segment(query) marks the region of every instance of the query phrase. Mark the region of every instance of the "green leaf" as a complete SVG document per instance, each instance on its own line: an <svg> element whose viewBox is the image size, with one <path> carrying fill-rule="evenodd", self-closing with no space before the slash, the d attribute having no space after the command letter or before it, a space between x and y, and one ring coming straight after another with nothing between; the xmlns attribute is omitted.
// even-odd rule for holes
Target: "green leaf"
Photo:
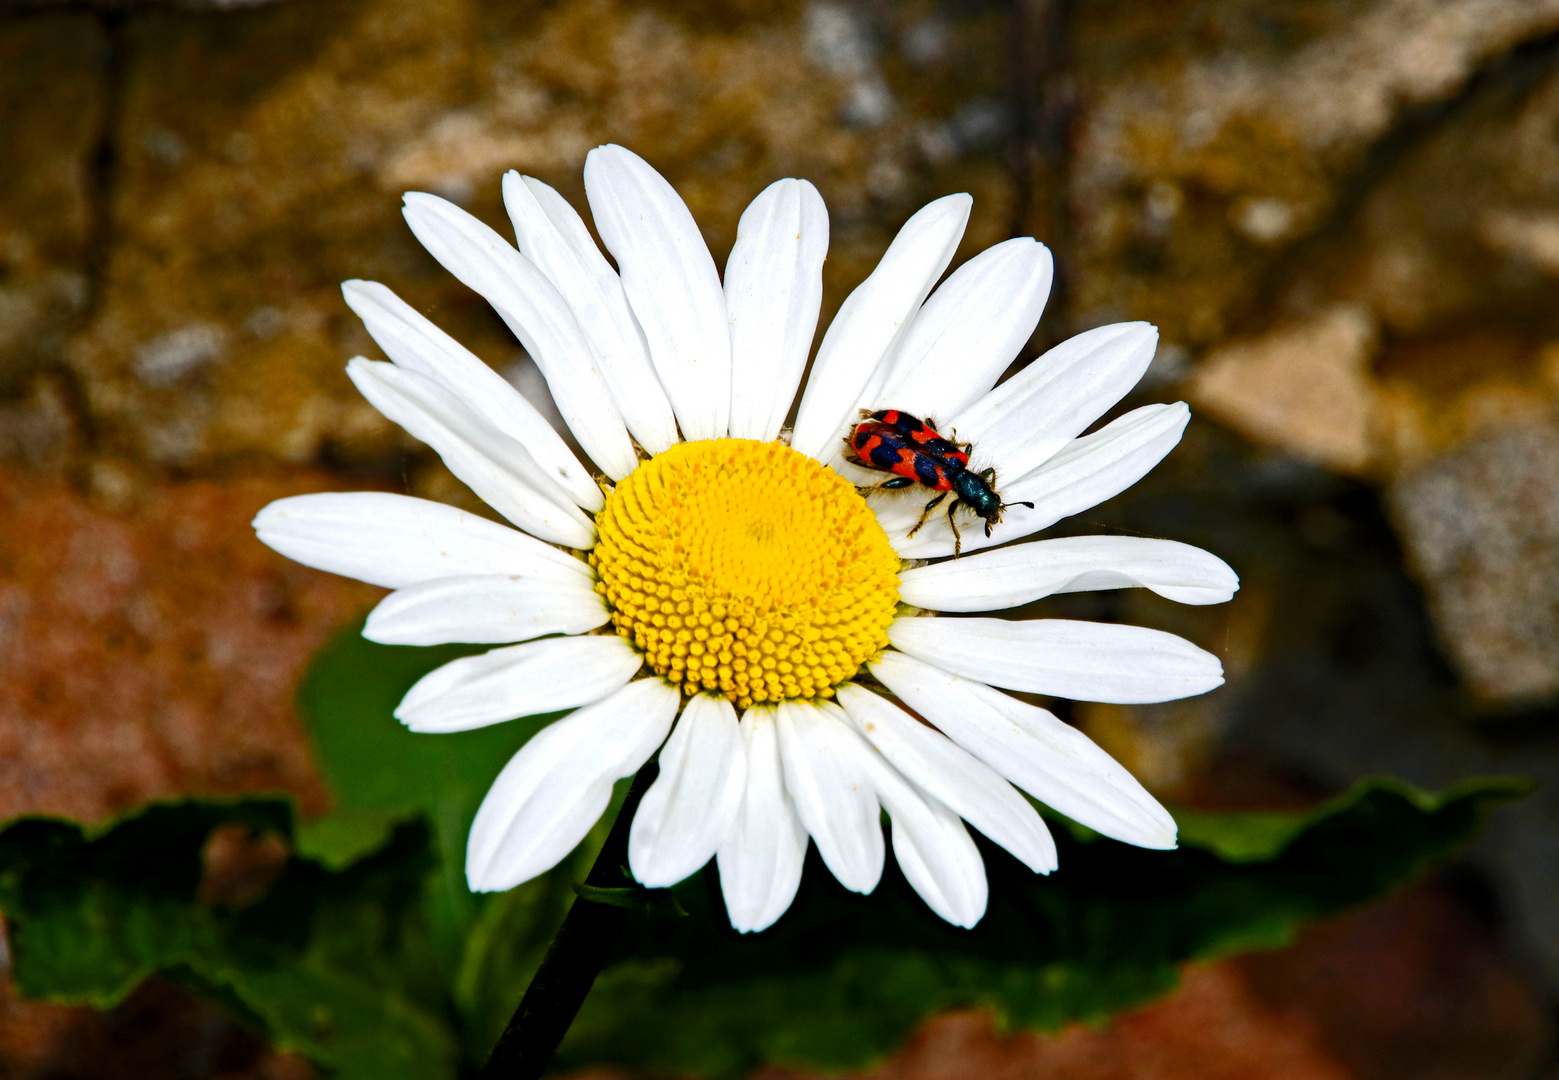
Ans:
<svg viewBox="0 0 1559 1080"><path fill-rule="evenodd" d="M359 624L341 631L314 659L299 691L299 707L312 740L315 760L334 798L332 812L299 828L299 850L332 866L343 866L384 844L398 823L417 820L431 823L434 832L424 903L434 952L471 1058L480 1059L502 1029L572 901L571 880L584 874L604 838L613 813L555 871L504 895L471 894L464 877L464 852L471 821L493 780L517 750L558 714L531 717L467 732L434 735L409 732L392 715L407 690L426 673L451 660L483 650L482 646L411 647L382 645L362 638Z"/></svg>
<svg viewBox="0 0 1559 1080"><path fill-rule="evenodd" d="M422 1080L453 1076L458 1049L446 1021L418 901L431 861L428 829L419 822L397 828L376 854L338 872L307 859L290 858L261 898L238 910L200 899L204 846L218 825L239 825L292 842L292 806L279 798L231 802L190 801L152 806L118 822L92 829L55 819L23 818L0 830L0 906L8 922L14 979L21 994L109 1008L145 978L159 971L206 992L248 1019L282 1047L302 1053L343 1080Z"/></svg>
<svg viewBox="0 0 1559 1080"><path fill-rule="evenodd" d="M313 743L316 761L335 800L333 813L300 829L300 851L332 865L343 865L384 843L396 823L424 816L434 827L439 873L430 884L430 914L436 946L450 972L458 965L464 936L479 907L466 885L462 868L466 835L479 803L505 762L553 716L536 717L461 733L434 735L409 732L392 715L408 688L433 668L481 649L453 646L429 648L379 645L360 637L360 625L341 632L316 657L299 690L299 704Z"/></svg>
<svg viewBox="0 0 1559 1080"><path fill-rule="evenodd" d="M152 808L103 829L30 819L0 829L0 905L11 926L15 980L24 994L109 1006L155 971L207 992L266 1033L339 1077L444 1079L486 1055L539 963L616 811L560 867L506 894L474 897L464 887L463 856L468 825L489 785L513 752L550 718L533 718L455 736L409 734L391 715L405 690L426 671L468 650L395 648L369 643L348 631L318 656L302 690L302 705L336 808L295 833L289 804L276 800L183 803ZM1309 815L1182 814L1180 851L1135 850L1062 820L1055 828L1062 870L1042 879L982 840L992 888L988 915L972 932L952 928L929 913L890 863L872 897L846 893L812 854L794 907L772 930L744 937L730 931L712 866L672 890L607 889L604 896L629 906L631 932L568 1036L563 1064L617 1062L687 1075L733 1076L765 1062L831 1069L863 1067L892 1050L927 1016L952 1007L989 1007L1009 1026L1042 1029L1105 1016L1172 988L1183 961L1284 943L1301 923L1388 892L1467 840L1488 808L1525 790L1515 781L1476 781L1433 797L1389 781L1374 781ZM266 894L239 911L200 901L201 849L215 825L235 822L285 838L296 850Z"/></svg>
<svg viewBox="0 0 1559 1080"><path fill-rule="evenodd" d="M992 845L982 843L992 885L989 913L972 932L953 928L929 913L890 864L874 896L856 896L840 888L813 853L797 901L771 931L745 937L730 931L710 870L672 890L693 917L682 920L635 919L635 938L597 986L564 1046L567 1063L610 1062L709 1076L734 1076L761 1063L828 1069L863 1068L896 1048L916 1025L938 1010L975 1006L989 1008L1012 1027L1052 1029L1072 1020L1096 1020L1172 988L1180 963L1245 949L1280 946L1305 922L1379 896L1451 853L1474 834L1487 810L1526 791L1522 781L1473 781L1434 797L1391 781L1371 781L1308 815L1187 815L1186 846L1174 852L1149 851L1057 830L1061 870L1040 878Z"/></svg>
<svg viewBox="0 0 1559 1080"><path fill-rule="evenodd" d="M406 729L392 715L407 690L426 673L448 662L483 650L474 647L450 646L427 648L381 645L362 638L361 623L340 632L314 659L299 689L299 705L309 730L317 763L324 773L335 800L334 813L299 829L300 851L336 864L345 864L385 842L395 822L425 814L436 823L439 840L463 852L464 831L491 782L506 761L551 716L446 735L417 734Z"/></svg>
<svg viewBox="0 0 1559 1080"><path fill-rule="evenodd" d="M1393 793L1425 814L1433 814L1466 796L1483 797L1494 800L1519 798L1531 792L1532 782L1518 778L1481 778L1468 781L1437 794L1426 793L1392 778L1381 777L1359 782L1347 793L1309 812L1259 812L1245 811L1213 812L1182 810L1175 813L1181 845L1211 851L1228 863L1267 861L1277 856L1287 845L1324 820L1334 818L1380 793Z"/></svg>

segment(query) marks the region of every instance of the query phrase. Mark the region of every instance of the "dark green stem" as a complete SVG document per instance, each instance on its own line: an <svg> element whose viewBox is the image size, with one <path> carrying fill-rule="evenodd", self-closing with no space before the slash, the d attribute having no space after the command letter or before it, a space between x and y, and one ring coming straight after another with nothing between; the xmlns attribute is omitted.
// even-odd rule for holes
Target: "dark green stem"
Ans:
<svg viewBox="0 0 1559 1080"><path fill-rule="evenodd" d="M479 1075L480 1080L540 1080L599 974L604 967L629 916L628 908L594 901L583 895L576 897L520 1003ZM601 889L619 889L626 885L622 868L626 866L629 827L640 800L659 770L653 759L638 771L601 851L585 879L585 885Z"/></svg>

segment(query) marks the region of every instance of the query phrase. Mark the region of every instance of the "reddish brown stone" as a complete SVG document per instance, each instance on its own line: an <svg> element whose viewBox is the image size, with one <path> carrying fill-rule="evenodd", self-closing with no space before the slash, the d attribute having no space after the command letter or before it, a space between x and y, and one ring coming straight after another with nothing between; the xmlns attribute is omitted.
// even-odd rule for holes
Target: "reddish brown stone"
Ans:
<svg viewBox="0 0 1559 1080"><path fill-rule="evenodd" d="M343 487L341 481L312 471L183 483L133 481L124 492L127 513L109 513L61 481L0 466L0 817L43 812L97 820L148 800L188 793L289 792L308 810L322 810L327 800L294 712L295 687L310 657L335 629L373 601L380 590L301 567L255 541L249 521L262 505L285 495ZM148 984L109 1013L16 999L7 977L0 978L0 1074L9 1077L222 1077L228 1080L307 1080L313 1072L298 1058L273 1052L223 1013L166 984ZM254 891L252 854L241 838L220 837L231 842L213 846L211 887L222 902L241 903Z"/></svg>
<svg viewBox="0 0 1559 1080"><path fill-rule="evenodd" d="M1261 1001L1287 1014L1304 1014L1316 1023L1325 1043L1359 1080L1512 1080L1533 1076L1552 1040L1551 1023L1538 998L1502 955L1485 925L1466 904L1443 888L1431 885L1306 930L1293 948L1243 957L1238 965Z"/></svg>
<svg viewBox="0 0 1559 1080"><path fill-rule="evenodd" d="M137 989L117 1008L101 1013L85 1008L18 1001L7 978L0 980L0 1075L10 1080L57 1080L64 1077L92 1080L310 1080L317 1075L304 1059L268 1048L262 1040L215 1007L170 984L154 980Z"/></svg>
<svg viewBox="0 0 1559 1080"><path fill-rule="evenodd" d="M1076 1024L1053 1036L997 1033L989 1015L975 1010L946 1014L925 1024L898 1054L857 1080L1280 1080L1498 1080L1531 1076L1551 1038L1540 1002L1498 952L1481 923L1463 902L1436 885L1310 928L1288 949L1187 968L1179 990L1159 1002L1120 1015L1099 1029ZM754 1073L753 1080L812 1080L812 1074L770 1067ZM626 1073L580 1073L570 1080L626 1080Z"/></svg>
<svg viewBox="0 0 1559 1080"><path fill-rule="evenodd" d="M1283 1014L1261 1003L1235 965L1224 963L1189 968L1180 990L1160 1003L1121 1015L1103 1029L1076 1025L1055 1036L996 1033L990 1015L977 1011L950 1013L927 1023L902 1050L880 1068L859 1076L873 1080L1228 1080L1348 1080L1349 1074L1321 1043L1315 1023L1301 1014ZM805 1080L810 1074L767 1068L755 1074L753 1080Z"/></svg>
<svg viewBox="0 0 1559 1080"><path fill-rule="evenodd" d="M151 486L125 516L105 513L64 483L0 468L0 741L0 816L44 812L96 820L152 799L187 793L291 792L311 811L323 808L325 795L294 713L294 690L309 658L334 630L374 600L378 590L298 566L263 547L248 524L260 507L280 496L343 486L340 481L313 471Z"/></svg>

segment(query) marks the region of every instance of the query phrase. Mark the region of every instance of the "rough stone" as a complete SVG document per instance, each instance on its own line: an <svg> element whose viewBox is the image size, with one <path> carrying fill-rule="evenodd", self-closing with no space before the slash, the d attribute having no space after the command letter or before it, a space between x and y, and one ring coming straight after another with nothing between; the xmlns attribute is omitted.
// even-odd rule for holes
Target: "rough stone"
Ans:
<svg viewBox="0 0 1559 1080"><path fill-rule="evenodd" d="M1559 402L1559 270L1549 250L1559 212L1559 77L1551 73L1552 45L1500 64L1425 134L1407 137L1337 227L1298 252L1268 286L1273 295L1268 328L1244 342L1221 343L1208 351L1189 387L1199 404L1253 439L1349 473L1365 471L1382 480L1417 468L1471 440L1543 417ZM1344 312L1357 312L1359 346L1329 339ZM1366 322L1380 326L1379 339L1362 331ZM1251 364L1252 350L1267 355L1264 365ZM1331 401L1330 421L1314 405ZM1315 347L1288 347L1310 339Z"/></svg>
<svg viewBox="0 0 1559 1080"><path fill-rule="evenodd" d="M575 0L502 8L466 0L245 5L194 0L69 0L69 4L0 3L0 458L30 470L0 472L0 803L97 817L165 793L287 788L313 806L322 798L286 704L304 658L373 592L306 572L254 547L244 522L267 497L365 482L263 464L316 461L402 480L410 492L483 509L447 471L364 405L340 373L346 357L373 348L338 297L342 277L380 278L533 392L534 373L501 323L421 252L398 217L397 195L410 186L446 195L505 232L497 179L510 166L541 176L583 210L582 155L606 139L639 149L683 191L722 262L744 203L778 175L813 178L833 210L824 317L871 267L898 223L927 197L969 189L977 204L960 258L1060 209L1068 171L1072 231L1056 252L1073 328L1125 317L1159 321L1165 340L1139 403L1177 388L1247 444L1198 423L1159 471L1076 526L1197 542L1230 559L1245 583L1231 605L1192 611L1134 592L1049 598L1047 613L1166 627L1220 653L1231 678L1220 693L1155 707L1078 705L1070 716L1165 796L1214 806L1240 803L1228 743L1267 762L1312 796L1382 770L1434 787L1479 771L1559 776L1550 743L1554 672L1559 361L1559 83L1553 67L1559 0L1104 0L1070 7L1072 72L1026 70L1039 3L999 5L910 0ZM1396 952L1337 946L1309 966L1279 956L1194 973L1186 994L1099 1031L1028 1042L995 1035L980 1015L935 1023L883 1076L1026 1075L1270 1075L1254 1045L1268 1039L1289 1066L1373 1077L1511 1075L1532 1005L1481 949L1461 950L1467 928L1392 906L1380 916L1417 944ZM22 1076L159 1074L165 1048L222 1022L155 989L110 1018L0 1000L0 1072ZM1473 858L1498 895L1511 949L1559 989L1553 782L1496 818ZM1066 114L1070 78L1080 107L1071 143L1042 183L1029 175L1035 105ZM299 1065L271 1057L224 1071L278 1077ZM1376 489L1385 488L1401 548L1386 528ZM1402 547L1423 590L1401 574Z"/></svg>
<svg viewBox="0 0 1559 1080"><path fill-rule="evenodd" d="M1186 390L1195 406L1260 444L1270 446L1344 473L1359 473L1369 465L1374 453L1372 430L1375 391L1369 368L1378 339L1374 320L1369 310L1357 305L1336 306L1305 323L1277 329L1257 339L1230 343L1213 350L1198 367Z"/></svg>
<svg viewBox="0 0 1559 1080"><path fill-rule="evenodd" d="M1395 523L1428 595L1448 656L1484 701L1508 703L1550 693L1553 616L1545 611L1553 567L1542 513L1531 519L1532 488L1521 468L1496 468L1491 463L1549 427L1559 405L1559 267L1551 251L1559 210L1559 89L1550 42L1496 63L1437 117L1389 137L1334 218L1265 276L1209 265L1214 279L1267 290L1271 301L1255 319L1256 332L1231 340L1222 321L1182 386L1196 407L1260 445L1392 487ZM1163 185L1149 189L1144 206L1165 220L1165 243L1180 243L1185 198ZM1333 161L1334 150L1317 141L1318 106L1294 121L1311 133L1298 142L1311 165ZM1451 550L1444 524L1453 506L1465 535ZM1277 216L1248 204L1247 222L1276 229ZM1253 101L1247 86L1232 100Z"/></svg>
<svg viewBox="0 0 1559 1080"><path fill-rule="evenodd" d="M1361 201L1342 242L1346 263L1336 275L1341 288L1376 311L1389 332L1399 337L1434 335L1462 324L1498 321L1555 329L1554 299L1559 296L1559 267L1554 246L1559 210L1559 83L1549 47L1499 66L1441 123L1416 140Z"/></svg>
<svg viewBox="0 0 1559 1080"><path fill-rule="evenodd" d="M586 151L603 141L621 141L661 168L685 196L722 264L743 206L775 177L799 174L817 182L834 214L827 310L869 271L899 223L926 198L961 189L977 197L963 256L1008 236L1016 191L1002 161L1001 70L985 61L999 48L1003 17L978 12L897 44L917 23L912 9L879 16L864 6L824 3L759 10L585 0L501 10L469 0L351 0L331 5L281 5L220 16L157 11L133 17L123 31L124 96L117 125L110 247L94 319L69 350L103 450L187 469L251 453L297 463L317 458L385 462L409 444L360 399L341 371L348 356L374 348L339 297L339 281L358 276L385 281L501 370L519 355L519 346L487 307L422 253L398 215L398 194L416 188L449 197L507 233L497 185L506 168L538 175L584 209L581 169Z"/></svg>
<svg viewBox="0 0 1559 1080"><path fill-rule="evenodd" d="M1475 693L1495 702L1531 701L1559 693L1559 546L1559 419L1546 424L1511 428L1472 442L1399 479L1390 489L1389 501L1401 529L1410 563L1427 586L1430 605L1448 650Z"/></svg>
<svg viewBox="0 0 1559 1080"><path fill-rule="evenodd" d="M22 393L0 400L0 459L21 464L37 472L60 474L78 458L83 449L83 435L68 381L57 372L40 372L27 382Z"/></svg>
<svg viewBox="0 0 1559 1080"><path fill-rule="evenodd" d="M1402 157L1362 201L1347 230L1319 252L1290 291L1328 291L1369 307L1383 325L1387 339L1375 366L1380 391L1375 429L1379 457L1393 473L1416 468L1472 439L1533 421L1554 408L1559 389L1555 361L1559 332L1559 270L1549 249L1559 210L1559 76L1552 75L1549 51L1505 64L1445 122Z"/></svg>
<svg viewBox="0 0 1559 1080"><path fill-rule="evenodd" d="M1197 349L1221 340L1263 296L1266 270L1325 222L1371 147L1409 110L1449 98L1482 65L1511 47L1559 28L1559 2L1489 0L1372 0L1366 3L1104 3L1079 6L1075 52L1084 106L1077 120L1071 194L1077 241L1074 318L1084 326L1130 317L1158 322L1167 341Z"/></svg>
<svg viewBox="0 0 1559 1080"><path fill-rule="evenodd" d="M88 300L90 247L94 238L93 158L103 128L105 37L96 20L86 15L52 13L0 23L0 187L0 396L8 396L40 368L57 363L63 338L80 321Z"/></svg>
<svg viewBox="0 0 1559 1080"><path fill-rule="evenodd" d="M0 13L8 8L22 11L66 7L86 7L105 14L118 14L136 10L168 6L219 11L239 10L277 2L279 0L0 0Z"/></svg>

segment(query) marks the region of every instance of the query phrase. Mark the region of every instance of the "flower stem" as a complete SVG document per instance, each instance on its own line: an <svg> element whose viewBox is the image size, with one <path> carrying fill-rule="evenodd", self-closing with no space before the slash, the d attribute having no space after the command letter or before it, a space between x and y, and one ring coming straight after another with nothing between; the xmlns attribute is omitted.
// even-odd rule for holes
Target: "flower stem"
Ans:
<svg viewBox="0 0 1559 1080"><path fill-rule="evenodd" d="M628 908L594 901L581 894L574 900L516 1010L478 1076L482 1080L537 1080L542 1076L607 960L629 915ZM622 888L630 825L641 798L657 774L658 766L653 758L637 772L602 849L586 877L585 885L601 889Z"/></svg>

